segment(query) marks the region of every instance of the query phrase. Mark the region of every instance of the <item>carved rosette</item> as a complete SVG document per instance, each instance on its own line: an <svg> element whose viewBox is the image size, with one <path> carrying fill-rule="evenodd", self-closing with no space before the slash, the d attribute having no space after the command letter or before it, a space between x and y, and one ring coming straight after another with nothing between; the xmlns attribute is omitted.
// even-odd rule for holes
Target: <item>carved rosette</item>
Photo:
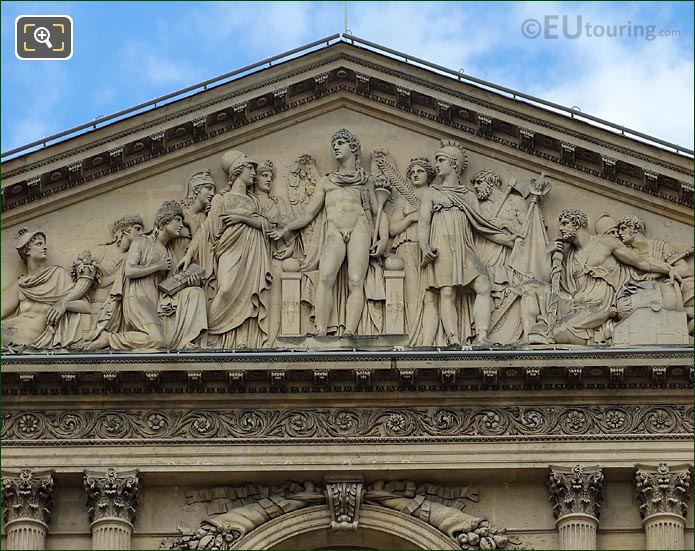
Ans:
<svg viewBox="0 0 695 551"><path fill-rule="evenodd" d="M363 497L363 482L347 481L349 482L328 482L326 485L326 491L327 499L332 519L331 524L331 528L341 530L352 530L357 529L358 525L359 508Z"/></svg>
<svg viewBox="0 0 695 551"><path fill-rule="evenodd" d="M106 519L120 519L132 523L135 517L139 495L139 480L136 471L118 472L110 467L106 472L85 472L84 485L87 496L87 508L90 522Z"/></svg>
<svg viewBox="0 0 695 551"><path fill-rule="evenodd" d="M18 472L2 472L2 493L3 513L5 524L16 520L29 519L37 520L47 524L50 520L54 482L51 471L38 472L27 469L23 469Z"/></svg>
<svg viewBox="0 0 695 551"><path fill-rule="evenodd" d="M687 513L687 503L690 497L689 491L691 478L690 465L679 465L671 468L665 463L661 463L657 466L638 465L635 477L640 505L640 514L643 519L658 513L672 513L685 517Z"/></svg>
<svg viewBox="0 0 695 551"><path fill-rule="evenodd" d="M550 494L550 500L553 504L553 511L555 518L560 519L566 515L577 514L589 515L596 519L600 518L600 510L602 502L602 491L604 477L601 466L584 467L577 465L571 468L555 466L551 466L548 482Z"/></svg>

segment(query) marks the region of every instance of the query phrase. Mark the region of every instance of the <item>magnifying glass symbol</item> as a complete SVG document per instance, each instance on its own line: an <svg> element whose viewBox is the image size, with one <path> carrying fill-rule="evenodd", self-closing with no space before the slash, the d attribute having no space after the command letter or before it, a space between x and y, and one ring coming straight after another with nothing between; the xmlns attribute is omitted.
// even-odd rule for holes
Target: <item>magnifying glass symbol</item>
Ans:
<svg viewBox="0 0 695 551"><path fill-rule="evenodd" d="M35 29L33 35L35 40L40 43L45 44L49 49L53 49L52 43L50 41L50 32L44 27L39 27Z"/></svg>

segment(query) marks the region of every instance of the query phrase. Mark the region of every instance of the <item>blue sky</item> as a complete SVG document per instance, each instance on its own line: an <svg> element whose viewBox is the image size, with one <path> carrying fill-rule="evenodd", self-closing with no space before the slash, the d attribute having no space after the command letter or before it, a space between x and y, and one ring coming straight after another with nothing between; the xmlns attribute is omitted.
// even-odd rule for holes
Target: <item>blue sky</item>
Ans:
<svg viewBox="0 0 695 551"><path fill-rule="evenodd" d="M4 151L82 123L343 30L343 2L2 2L1 147ZM688 147L693 147L693 4L689 2L582 3L544 3L349 2L349 29L359 36L457 70L560 103ZM74 21L74 55L70 61L18 61L14 54L14 17L26 14L70 14ZM525 38L521 25L530 18L545 25L546 15L560 27L546 30L558 39ZM677 31L678 36L657 36L652 40L626 34L637 25L653 25L657 33ZM562 16L567 16L569 34L575 33L577 17L581 17L582 35L573 39L562 37ZM596 37L598 27L608 28L624 25L623 37Z"/></svg>

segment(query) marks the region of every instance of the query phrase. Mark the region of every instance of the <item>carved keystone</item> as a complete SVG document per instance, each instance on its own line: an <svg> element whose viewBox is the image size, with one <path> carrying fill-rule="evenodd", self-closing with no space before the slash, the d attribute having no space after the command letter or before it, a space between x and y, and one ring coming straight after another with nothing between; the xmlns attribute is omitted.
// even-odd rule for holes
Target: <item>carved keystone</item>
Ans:
<svg viewBox="0 0 695 551"><path fill-rule="evenodd" d="M9 522L25 519L32 519L48 524L50 520L54 485L52 471L33 471L29 469L23 469L19 471L2 471L2 496L3 514L6 528Z"/></svg>
<svg viewBox="0 0 695 551"><path fill-rule="evenodd" d="M118 472L110 467L106 472L84 471L84 486L87 496L87 509L90 522L106 518L117 518L132 523L135 518L140 489L137 470Z"/></svg>
<svg viewBox="0 0 695 551"><path fill-rule="evenodd" d="M339 480L326 479L326 494L329 508L331 515L331 528L338 530L357 530L359 521L359 511L364 493L363 481L361 479L351 480Z"/></svg>
<svg viewBox="0 0 695 551"><path fill-rule="evenodd" d="M635 479L640 505L640 514L643 519L658 513L671 513L685 517L687 513L687 504L690 497L691 465L677 465L670 467L665 463L661 463L657 466L643 465L636 465Z"/></svg>
<svg viewBox="0 0 695 551"><path fill-rule="evenodd" d="M589 515L597 519L600 517L600 510L602 503L602 492L604 476L600 465L588 467L577 465L573 467L550 466L548 485L555 518L559 519L566 515L575 514Z"/></svg>

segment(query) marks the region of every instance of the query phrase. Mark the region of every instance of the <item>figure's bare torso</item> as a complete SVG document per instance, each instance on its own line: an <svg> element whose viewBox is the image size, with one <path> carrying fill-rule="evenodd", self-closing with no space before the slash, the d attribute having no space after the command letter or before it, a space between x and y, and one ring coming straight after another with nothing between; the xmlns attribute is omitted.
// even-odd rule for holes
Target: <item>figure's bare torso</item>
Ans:
<svg viewBox="0 0 695 551"><path fill-rule="evenodd" d="M367 191L367 186L363 184L358 184L342 186L332 183L326 177L323 182L325 194L325 205L328 231L334 230L342 233L345 232L370 234L369 222L362 199L362 194Z"/></svg>

